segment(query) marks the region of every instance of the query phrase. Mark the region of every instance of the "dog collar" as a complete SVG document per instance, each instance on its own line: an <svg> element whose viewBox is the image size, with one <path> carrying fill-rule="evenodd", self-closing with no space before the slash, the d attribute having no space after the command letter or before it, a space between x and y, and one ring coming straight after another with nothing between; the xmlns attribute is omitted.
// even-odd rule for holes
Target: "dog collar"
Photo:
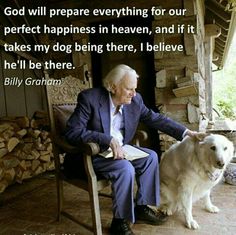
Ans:
<svg viewBox="0 0 236 235"><path fill-rule="evenodd" d="M206 172L208 177L211 181L216 181L220 176L222 172L221 170L219 171L216 170L216 171L212 173L213 172L208 171Z"/></svg>

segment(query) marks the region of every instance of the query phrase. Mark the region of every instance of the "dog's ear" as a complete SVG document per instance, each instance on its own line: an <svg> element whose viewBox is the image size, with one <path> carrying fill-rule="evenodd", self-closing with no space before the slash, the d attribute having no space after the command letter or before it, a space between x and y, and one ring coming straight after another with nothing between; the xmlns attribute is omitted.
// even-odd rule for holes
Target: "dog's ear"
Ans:
<svg viewBox="0 0 236 235"><path fill-rule="evenodd" d="M197 141L201 141L202 142L206 136L211 135L209 133L201 132L197 132L194 136L194 137Z"/></svg>

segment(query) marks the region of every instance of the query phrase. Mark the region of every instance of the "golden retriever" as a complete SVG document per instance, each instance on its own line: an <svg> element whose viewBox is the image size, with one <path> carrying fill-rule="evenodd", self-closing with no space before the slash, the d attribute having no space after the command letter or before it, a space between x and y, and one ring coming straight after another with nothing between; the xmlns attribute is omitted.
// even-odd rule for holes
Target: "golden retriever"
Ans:
<svg viewBox="0 0 236 235"><path fill-rule="evenodd" d="M206 210L213 213L217 213L220 210L211 202L210 195L211 189L219 182L223 174L225 168L232 158L234 154L234 148L233 143L223 136L214 134L206 135L202 136L202 140L198 140L197 138L185 137L182 142L178 142L170 147L164 154L160 164L161 194L161 204L159 209L164 213L171 216L176 210L183 210L185 217L187 227L191 229L198 229L199 227L198 223L193 219L192 212L192 203L203 197L204 205Z"/></svg>

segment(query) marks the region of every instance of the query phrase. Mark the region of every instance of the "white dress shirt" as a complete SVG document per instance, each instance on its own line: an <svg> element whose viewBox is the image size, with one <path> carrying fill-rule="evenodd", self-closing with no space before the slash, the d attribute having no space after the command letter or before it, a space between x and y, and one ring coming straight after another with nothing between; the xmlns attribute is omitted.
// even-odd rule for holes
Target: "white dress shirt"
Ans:
<svg viewBox="0 0 236 235"><path fill-rule="evenodd" d="M117 108L114 104L111 97L110 93L109 92L110 114L110 121L111 119L110 126L110 135L116 139L119 143L122 147L123 146L124 134L124 119L122 113L123 115L123 106L122 104L117 112ZM188 129L186 129L183 134L182 137L183 138L186 136Z"/></svg>
<svg viewBox="0 0 236 235"><path fill-rule="evenodd" d="M111 136L115 138L119 143L122 147L123 143L124 135L124 119L122 113L123 115L123 106L122 104L117 112L117 107L115 106L113 102L110 94L109 93L110 109L110 132Z"/></svg>

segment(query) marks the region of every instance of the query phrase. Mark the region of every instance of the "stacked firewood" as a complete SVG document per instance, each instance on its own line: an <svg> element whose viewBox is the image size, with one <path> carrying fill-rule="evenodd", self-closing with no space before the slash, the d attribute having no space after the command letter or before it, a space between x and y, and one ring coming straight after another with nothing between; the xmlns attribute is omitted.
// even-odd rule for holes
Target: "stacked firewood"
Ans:
<svg viewBox="0 0 236 235"><path fill-rule="evenodd" d="M40 112L36 112L32 119L30 119L27 117L10 117L0 119L0 193L4 191L7 186L13 183L17 182L21 183L25 179L30 178L48 170L54 169L54 166L52 150L52 145L48 130L44 127L49 126L47 117L40 116L44 114Z"/></svg>

